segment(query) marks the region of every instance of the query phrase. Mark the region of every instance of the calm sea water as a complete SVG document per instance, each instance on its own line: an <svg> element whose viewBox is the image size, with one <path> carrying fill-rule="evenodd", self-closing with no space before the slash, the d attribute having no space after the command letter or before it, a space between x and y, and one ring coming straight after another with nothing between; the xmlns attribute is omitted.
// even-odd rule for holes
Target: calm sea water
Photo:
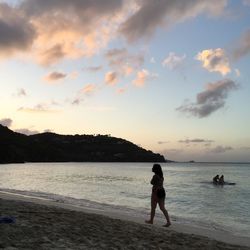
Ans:
<svg viewBox="0 0 250 250"><path fill-rule="evenodd" d="M132 214L138 214L138 216L148 216L150 209L150 201L151 187L150 182L152 175L151 169L153 164L145 163L28 163L26 164L20 164L0 165L0 190L33 196L49 198L62 202L93 208L110 209L116 209L125 213ZM167 192L166 202L166 206L171 216L176 222L196 224L211 229L222 230L236 234L250 237L250 164L228 164L173 163L169 164L162 164L165 180L164 185ZM217 174L224 174L226 181L236 183L236 185L226 185L222 187L215 186L211 183L212 177ZM158 209L157 216L162 216Z"/></svg>

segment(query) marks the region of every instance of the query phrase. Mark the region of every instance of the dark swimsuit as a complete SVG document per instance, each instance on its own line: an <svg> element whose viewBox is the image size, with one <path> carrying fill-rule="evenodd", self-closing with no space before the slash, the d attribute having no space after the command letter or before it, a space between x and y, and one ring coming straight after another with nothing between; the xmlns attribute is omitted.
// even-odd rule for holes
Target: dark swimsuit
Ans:
<svg viewBox="0 0 250 250"><path fill-rule="evenodd" d="M155 174L152 179L151 182L152 186L153 184L152 190L152 194L157 196L158 199L164 199L166 194L165 193L165 189L163 187L163 183L164 179L159 176Z"/></svg>

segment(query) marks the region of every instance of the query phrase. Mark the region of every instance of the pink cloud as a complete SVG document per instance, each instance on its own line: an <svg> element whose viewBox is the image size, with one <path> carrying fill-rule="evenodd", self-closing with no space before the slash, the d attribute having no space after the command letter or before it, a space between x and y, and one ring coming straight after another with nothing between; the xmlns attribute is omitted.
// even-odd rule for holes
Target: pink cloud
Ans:
<svg viewBox="0 0 250 250"><path fill-rule="evenodd" d="M138 87L143 87L145 85L146 81L148 81L151 77L150 73L145 69L141 69L143 70L137 72L136 79L133 80L133 84Z"/></svg>
<svg viewBox="0 0 250 250"><path fill-rule="evenodd" d="M45 80L49 82L51 82L61 80L67 77L67 74L66 74L59 72L55 72L57 71L53 72L44 77Z"/></svg>
<svg viewBox="0 0 250 250"><path fill-rule="evenodd" d="M111 86L115 85L118 81L118 76L116 72L107 72L105 76L105 82L107 85L111 85Z"/></svg>
<svg viewBox="0 0 250 250"><path fill-rule="evenodd" d="M82 93L87 94L93 93L96 89L96 85L94 84L90 84L92 83L88 84L85 86L84 87L81 91Z"/></svg>

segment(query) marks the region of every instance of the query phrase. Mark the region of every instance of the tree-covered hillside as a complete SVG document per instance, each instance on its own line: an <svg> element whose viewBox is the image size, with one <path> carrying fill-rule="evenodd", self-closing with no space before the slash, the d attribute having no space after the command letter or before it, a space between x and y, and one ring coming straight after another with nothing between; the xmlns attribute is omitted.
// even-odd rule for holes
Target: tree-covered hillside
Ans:
<svg viewBox="0 0 250 250"><path fill-rule="evenodd" d="M32 162L111 162L166 162L163 156L144 149L124 139L112 137L108 135L61 135L53 133L43 133L29 136L14 132L0 124L0 163Z"/></svg>

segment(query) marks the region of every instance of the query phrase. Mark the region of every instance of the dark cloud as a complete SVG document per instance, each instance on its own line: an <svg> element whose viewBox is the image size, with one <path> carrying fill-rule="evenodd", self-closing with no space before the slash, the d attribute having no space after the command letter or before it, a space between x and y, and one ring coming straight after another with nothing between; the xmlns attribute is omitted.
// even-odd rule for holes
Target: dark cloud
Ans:
<svg viewBox="0 0 250 250"><path fill-rule="evenodd" d="M233 150L233 148L229 146L223 147L225 146L218 146L209 150L210 153L217 153L215 154L225 153L225 152Z"/></svg>
<svg viewBox="0 0 250 250"><path fill-rule="evenodd" d="M65 13L69 14L74 13L76 18L81 18L84 22L89 22L93 19L106 14L110 14L115 11L122 7L123 1L121 0L75 0L67 1L69 0L24 0L21 5L21 9L25 11L29 16L46 15L51 13L61 15L59 14Z"/></svg>
<svg viewBox="0 0 250 250"><path fill-rule="evenodd" d="M191 143L211 143L215 141L211 140L201 139L196 138L198 139L190 139L180 140L177 142L182 143L188 144Z"/></svg>
<svg viewBox="0 0 250 250"><path fill-rule="evenodd" d="M29 50L36 60L43 65L49 65L55 63L64 58L77 58L91 55L97 52L99 48L104 47L111 38L111 33L114 34L113 27L119 23L116 14L121 14L124 6L124 0L65 0L23 0L14 5L9 5L6 3L0 3L0 54L7 56L16 52ZM98 25L98 31L96 28Z"/></svg>
<svg viewBox="0 0 250 250"><path fill-rule="evenodd" d="M66 74L59 72L53 72L51 73L44 78L48 81L57 81L63 79L67 77L67 74Z"/></svg>
<svg viewBox="0 0 250 250"><path fill-rule="evenodd" d="M173 1L165 0L156 0L158 1L146 0L129 1L121 0L26 0L21 0L17 4L9 6L5 3L0 3L0 53L8 55L17 51L25 51L30 49L31 55L39 62L44 65L49 65L55 63L64 58L76 59L85 56L91 56L107 45L110 40L120 32L116 32L118 28L121 32L129 41L133 41L142 37L149 36L153 34L157 28L164 25L165 27L194 17L202 13L217 14L221 12L227 4L227 0L212 0L208 1L204 0L177 0Z"/></svg>
<svg viewBox="0 0 250 250"><path fill-rule="evenodd" d="M31 24L28 19L23 16L20 11L11 7L4 3L0 3L0 35L1 33L0 40L0 52L3 56L7 56L17 51L22 51L30 49L36 36L36 33L34 28Z"/></svg>
<svg viewBox="0 0 250 250"><path fill-rule="evenodd" d="M223 107L224 107L226 98L228 97L229 92L230 92L237 89L238 85L233 81L229 79L223 79L223 80L215 82L216 83L209 83L204 91L197 94L195 103L191 103L189 102L185 103L181 106L176 109L177 110L184 113L201 118L209 116L211 114L217 110Z"/></svg>
<svg viewBox="0 0 250 250"><path fill-rule="evenodd" d="M234 58L237 60L249 54L250 54L250 30L249 30L245 32L241 38L238 44L238 45L235 49L233 55L234 53Z"/></svg>
<svg viewBox="0 0 250 250"><path fill-rule="evenodd" d="M141 38L145 36L149 36L153 34L158 26L163 25L166 14L169 7L168 6L167 2L171 2L166 0L156 1L144 0L146 1L140 1L141 5L136 13L129 18L121 27L120 29L121 31L126 37L129 41L134 41Z"/></svg>
<svg viewBox="0 0 250 250"><path fill-rule="evenodd" d="M227 0L212 0L208 1L204 0L177 0L173 1L165 0L159 0L155 1L149 0L145 0L141 1L137 1L138 5L137 11L127 20L123 24L120 28L121 33L126 37L128 41L134 41L143 37L150 37L156 30L158 28L162 26L169 26L175 23L183 21L188 18L196 16L202 13L219 14L227 4Z"/></svg>
<svg viewBox="0 0 250 250"><path fill-rule="evenodd" d="M13 121L13 120L9 118L5 118L0 120L0 124L4 126L9 127L12 125Z"/></svg>

